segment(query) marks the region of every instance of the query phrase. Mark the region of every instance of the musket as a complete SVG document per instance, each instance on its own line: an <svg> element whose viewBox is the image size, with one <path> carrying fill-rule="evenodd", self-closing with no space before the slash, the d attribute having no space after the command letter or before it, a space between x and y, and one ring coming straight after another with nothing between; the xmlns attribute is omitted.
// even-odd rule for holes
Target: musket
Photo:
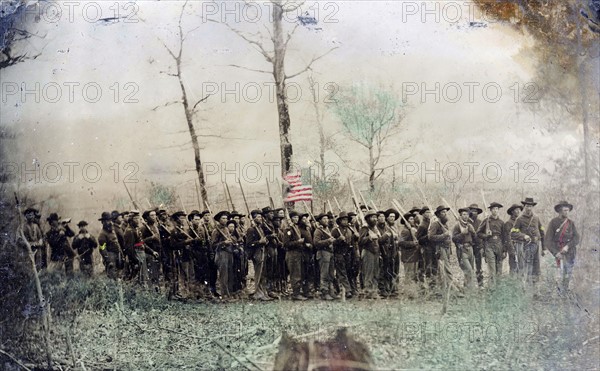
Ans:
<svg viewBox="0 0 600 371"><path fill-rule="evenodd" d="M429 225L428 231L429 233L429 230L433 224L433 222L438 220L437 216L435 215L434 210L431 204L429 203L427 198L421 188L417 187L420 192L422 197L425 204L430 210L432 214L432 219Z"/></svg>
<svg viewBox="0 0 600 371"><path fill-rule="evenodd" d="M311 219L315 221L316 228L321 230L325 235L331 238L333 238L329 233L324 230L318 221L317 221L312 213L308 207L308 206L305 201L302 201L304 206L311 218Z"/></svg>
<svg viewBox="0 0 600 371"><path fill-rule="evenodd" d="M376 205L372 199L371 202L371 203L374 208L374 210L379 210L379 209Z"/></svg>
<svg viewBox="0 0 600 371"><path fill-rule="evenodd" d="M331 214L334 215L334 212L330 201L328 200L327 199L327 203L329 207Z"/></svg>
<svg viewBox="0 0 600 371"><path fill-rule="evenodd" d="M359 206L357 200L355 191L352 183L349 178L348 180L352 196L352 199L354 203L361 220L362 220L363 225L365 225L367 224L365 218L364 214L363 214L362 210Z"/></svg>
<svg viewBox="0 0 600 371"><path fill-rule="evenodd" d="M416 235L414 233L408 221L403 215L407 213L405 211L400 204L396 199L392 199L392 204L398 208L400 212L400 215L406 226L410 232L412 237L414 241L417 241Z"/></svg>
<svg viewBox="0 0 600 371"><path fill-rule="evenodd" d="M339 211L340 212L342 212L342 208L341 208L340 204L335 196L334 195L334 200Z"/></svg>
<svg viewBox="0 0 600 371"><path fill-rule="evenodd" d="M483 207L484 212L484 216L486 219L486 234L488 234L490 230L489 223L489 217L487 214L487 205L488 205L485 199L485 197L483 189L481 189L481 193L484 204Z"/></svg>
<svg viewBox="0 0 600 371"><path fill-rule="evenodd" d="M226 203L225 209L229 209L230 205L229 206L229 201L227 196L227 192L225 187L225 183L223 181L222 183L223 189L225 201Z"/></svg>
<svg viewBox="0 0 600 371"><path fill-rule="evenodd" d="M194 182L194 183L196 191L198 206L200 210L201 208L201 201L200 194L199 190L198 183L195 179Z"/></svg>
<svg viewBox="0 0 600 371"><path fill-rule="evenodd" d="M253 198L255 203L256 209L260 209L256 196L256 193L253 193Z"/></svg>
<svg viewBox="0 0 600 371"><path fill-rule="evenodd" d="M452 214L458 222L460 220L458 215L457 214L448 202L442 196L442 200L450 210Z"/></svg>
<svg viewBox="0 0 600 371"><path fill-rule="evenodd" d="M240 179L238 179L238 182L242 195L246 209L247 213L247 217L248 217L252 226L256 228L256 226L253 219L250 214L251 214L250 211L247 201Z"/></svg>
<svg viewBox="0 0 600 371"><path fill-rule="evenodd" d="M359 189L358 192L362 201L364 206L367 207L368 207L368 205L361 191Z"/></svg>
<svg viewBox="0 0 600 371"><path fill-rule="evenodd" d="M177 196L179 200L182 207L182 209L187 215L187 212L181 197L180 196L178 192Z"/></svg>
<svg viewBox="0 0 600 371"><path fill-rule="evenodd" d="M273 209L275 208L273 199L271 195L270 188L270 186L268 181L265 177L265 181L267 186L268 195L271 209L272 208Z"/></svg>
<svg viewBox="0 0 600 371"><path fill-rule="evenodd" d="M207 209L211 215L213 214L209 204L208 201L205 200L204 202Z"/></svg>
<svg viewBox="0 0 600 371"><path fill-rule="evenodd" d="M133 198L126 184L125 180L123 180L123 184L125 187L127 193L134 207L134 208L139 210L139 208L137 204Z"/></svg>
<svg viewBox="0 0 600 371"><path fill-rule="evenodd" d="M233 202L233 200L231 196L230 190L228 186L227 182L224 182L227 194L229 198L231 205L232 210L236 210L235 206Z"/></svg>

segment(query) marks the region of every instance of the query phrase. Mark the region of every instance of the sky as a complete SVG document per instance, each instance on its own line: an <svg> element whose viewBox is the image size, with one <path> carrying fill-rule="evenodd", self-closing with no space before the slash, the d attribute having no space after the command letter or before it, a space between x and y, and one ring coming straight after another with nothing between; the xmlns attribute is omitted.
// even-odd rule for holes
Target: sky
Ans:
<svg viewBox="0 0 600 371"><path fill-rule="evenodd" d="M357 83L386 89L405 101L402 131L388 142L382 167L406 158L424 168L443 167L451 163L479 162L478 172L485 163L498 163L505 180L515 175L509 167L534 161L540 169L553 170L553 160L576 145L582 136L576 130L548 134L542 131L547 113L533 111L524 100L535 86L536 61L527 53L534 41L504 24L490 22L466 2L352 1L325 2L306 2L300 14L318 19L317 25L299 26L289 43L285 66L288 76L303 69L312 58L337 48L313 64L310 72L319 84L318 108L322 111L325 134L331 136L337 151L327 150L326 157L343 179L350 176L360 180L361 174L347 169L339 156L356 168L366 168L366 152L344 138L341 124L332 109L327 88L346 89ZM39 182L26 181L22 186L34 193L58 192L74 206L88 203L103 204L115 194L124 192L119 181L131 171L140 188L149 181L188 186L195 176L193 154L181 104L168 104L181 98L174 62L165 46L178 51L178 21L183 1L144 1L135 3L83 2L70 5L60 1L39 10L40 19L29 26L45 37L29 41L28 47L42 51L40 57L1 71L2 93L0 121L19 132L19 148L10 160L29 169L36 164L44 171ZM269 47L269 9L265 4L219 3L193 1L187 4L181 21L184 34L191 30L184 43L182 59L183 79L192 103L213 91L194 118L200 138L202 160L211 164L207 176L209 192L221 193L221 179L235 180L223 170L238 170L250 187L262 185L272 163L280 162L277 106L271 96L272 75L247 70L271 70L270 65L255 48L227 28L222 21ZM304 166L314 162L319 151L314 109L305 73L288 81L290 96L297 96L290 104L294 161ZM287 34L298 22L296 13L283 23ZM70 162L78 163L71 180L67 180ZM37 102L35 94L19 94L21 88L39 91ZM101 22L100 18L121 17L118 22ZM51 182L57 175L57 166L63 174L59 181ZM252 172L258 165L262 178Z"/></svg>

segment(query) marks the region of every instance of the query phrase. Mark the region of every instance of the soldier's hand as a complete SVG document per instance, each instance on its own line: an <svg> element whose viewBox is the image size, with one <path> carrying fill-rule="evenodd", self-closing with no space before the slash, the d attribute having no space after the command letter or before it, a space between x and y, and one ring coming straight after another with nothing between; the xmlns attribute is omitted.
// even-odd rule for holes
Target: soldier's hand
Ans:
<svg viewBox="0 0 600 371"><path fill-rule="evenodd" d="M159 258L159 254L157 252L153 252L153 256L158 259Z"/></svg>
<svg viewBox="0 0 600 371"><path fill-rule="evenodd" d="M544 255L545 257L546 252L545 254L545 250L542 250L541 253L542 258Z"/></svg>
<svg viewBox="0 0 600 371"><path fill-rule="evenodd" d="M85 236L86 238L90 238L91 237L89 233L86 233Z"/></svg>
<svg viewBox="0 0 600 371"><path fill-rule="evenodd" d="M491 230L487 230L486 232L486 236L492 236L492 231Z"/></svg>
<svg viewBox="0 0 600 371"><path fill-rule="evenodd" d="M84 237L84 235L82 234L80 234L76 237L79 239L83 239Z"/></svg>
<svg viewBox="0 0 600 371"><path fill-rule="evenodd" d="M525 235L524 239L525 239L526 242L530 242L531 241L531 237L529 235Z"/></svg>
<svg viewBox="0 0 600 371"><path fill-rule="evenodd" d="M264 237L260 239L259 242L259 243L263 244L267 243L267 241L266 237Z"/></svg>
<svg viewBox="0 0 600 371"><path fill-rule="evenodd" d="M341 235L337 238L341 241L345 241L346 240L345 236Z"/></svg>
<svg viewBox="0 0 600 371"><path fill-rule="evenodd" d="M301 238L297 241L300 243L304 243L304 238Z"/></svg>

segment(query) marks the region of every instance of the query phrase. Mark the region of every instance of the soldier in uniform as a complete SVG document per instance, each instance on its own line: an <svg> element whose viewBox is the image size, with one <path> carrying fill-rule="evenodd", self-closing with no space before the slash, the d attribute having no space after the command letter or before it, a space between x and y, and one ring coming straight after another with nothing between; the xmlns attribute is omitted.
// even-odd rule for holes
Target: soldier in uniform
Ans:
<svg viewBox="0 0 600 371"><path fill-rule="evenodd" d="M169 288L166 290L170 290L171 279L173 275L173 268L171 264L172 263L171 254L172 250L171 245L171 239L173 231L173 226L169 219L167 211L161 208L157 213L157 225L161 242L161 261L164 283L165 281L165 288Z"/></svg>
<svg viewBox="0 0 600 371"><path fill-rule="evenodd" d="M170 264L172 272L171 277L171 287L169 295L169 298L179 299L183 298L180 282L180 274L181 274L185 289L187 284L185 272L183 272L182 257L184 250L189 250L194 240L186 231L187 217L186 213L182 211L177 211L171 215L171 217L173 224L170 241L170 245L171 251L169 252L170 258Z"/></svg>
<svg viewBox="0 0 600 371"><path fill-rule="evenodd" d="M142 223L139 211L134 210L129 213L129 223L124 235L126 249L130 252L131 256L134 256L137 263L137 268L135 272L138 276L138 283L144 287L147 287L149 280L148 270L146 258L146 254L150 254L157 258L158 258L158 253L149 248L144 242L140 228Z"/></svg>
<svg viewBox="0 0 600 371"><path fill-rule="evenodd" d="M406 284L410 284L418 282L418 263L420 254L419 243L417 237L417 227L415 223L415 214L410 212L405 214L401 220L402 228L400 235L400 240L399 244L401 253L401 260L404 266ZM406 223L408 220L408 226Z"/></svg>
<svg viewBox="0 0 600 371"><path fill-rule="evenodd" d="M198 297L208 299L213 298L208 285L209 277L209 250L208 237L204 230L202 223L202 213L194 209L187 217L190 223L188 233L193 239L191 246L192 262L194 275L194 279Z"/></svg>
<svg viewBox="0 0 600 371"><path fill-rule="evenodd" d="M312 285L314 290L315 264L314 258L313 233L310 225L308 212L300 215L300 219L298 226L301 235L304 240L304 243L301 250L302 254L302 290L303 296L310 299L314 297L310 290Z"/></svg>
<svg viewBox="0 0 600 371"><path fill-rule="evenodd" d="M446 212L450 209L439 205L434 213L438 217L436 221L432 222L428 232L428 238L432 245L439 260L439 275L442 288L444 292L448 289L452 276L449 266L449 262L451 253L451 234L447 225L448 219Z"/></svg>
<svg viewBox="0 0 600 371"><path fill-rule="evenodd" d="M377 226L377 212L370 210L364 214L367 225L361 228L359 234L359 246L361 247L362 269L365 293L367 298L378 299L379 297L378 293L379 261L380 253L379 242L381 235Z"/></svg>
<svg viewBox="0 0 600 371"><path fill-rule="evenodd" d="M264 261L265 263L265 248L268 242L263 229L263 223L262 212L259 210L252 210L250 213L253 221L252 226L246 231L246 248L248 259L252 260L254 269L254 275L255 291L252 297L257 300L268 301L272 300L268 295L266 291L265 282Z"/></svg>
<svg viewBox="0 0 600 371"><path fill-rule="evenodd" d="M146 247L146 262L149 274L149 278L154 287L157 292L160 291L160 287L159 283L160 279L160 271L162 250L160 232L158 225L158 219L156 210L147 210L142 215L143 220L140 229L141 236Z"/></svg>
<svg viewBox="0 0 600 371"><path fill-rule="evenodd" d="M264 271L268 295L273 298L277 298L279 297L275 292L275 283L277 278L276 274L277 268L277 257L278 247L280 243L278 234L273 224L273 219L275 218L274 211L269 207L264 207L262 210L263 222L261 226L268 242L265 248L265 254Z"/></svg>
<svg viewBox="0 0 600 371"><path fill-rule="evenodd" d="M540 272L539 244L541 243L542 250L541 255L545 256L544 235L544 229L538 216L533 214L533 207L538 204L530 197L528 197L522 202L524 209L520 216L516 220L511 232L511 238L519 243L523 243L523 249L525 256L525 272L522 273L526 275L528 283L533 284L537 282Z"/></svg>
<svg viewBox="0 0 600 371"><path fill-rule="evenodd" d="M232 288L231 295L236 298L241 298L242 290L244 287L245 276L242 275L242 263L241 258L243 254L243 240L237 233L238 224L234 218L230 215L227 225L233 244L231 249L232 253L231 277L230 279Z"/></svg>
<svg viewBox="0 0 600 371"><path fill-rule="evenodd" d="M215 260L215 251L211 241L212 233L214 229L211 219L211 215L210 211L206 210L202 212L202 224L201 222L202 229L206 235L207 247L209 256L208 269L208 274L209 282L208 280L209 289L214 297L218 297L219 296L216 290L217 274L217 266Z"/></svg>
<svg viewBox="0 0 600 371"><path fill-rule="evenodd" d="M331 232L332 237L336 239L333 244L334 250L334 258L336 275L339 285L344 288L346 298L352 298L353 294L353 290L356 291L356 287L353 288L350 282L348 272L352 263L352 254L355 247L358 236L350 227L348 214L345 212L340 212L340 213L336 220L337 226Z"/></svg>
<svg viewBox="0 0 600 371"><path fill-rule="evenodd" d="M319 265L321 298L324 300L334 300L335 294L333 289L335 270L335 263L333 253L333 243L335 239L331 234L329 227L329 219L326 213L321 213L316 218L317 223L319 224L314 233L313 242L317 252L316 259Z"/></svg>
<svg viewBox="0 0 600 371"><path fill-rule="evenodd" d="M481 223L477 231L477 235L484 248L484 254L488 269L490 282L490 286L492 286L497 282L497 278L502 275L502 266L503 260L506 256L506 251L504 251L505 242L503 239L503 229L504 223L499 216L499 209L504 206L496 202L492 202L488 208L489 208L491 215L484 219Z"/></svg>
<svg viewBox="0 0 600 371"><path fill-rule="evenodd" d="M399 244L400 234L397 228L396 222L400 215L398 211L392 208L384 212L385 223L380 244L382 255L381 275L379 284L381 293L383 297L394 296L398 295L398 279L400 268Z"/></svg>
<svg viewBox="0 0 600 371"><path fill-rule="evenodd" d="M79 228L79 232L73 240L73 248L78 254L80 264L79 266L80 270L85 276L90 277L93 275L93 251L98 245L96 238L89 233L86 228L88 224L86 221L82 220L77 225Z"/></svg>
<svg viewBox="0 0 600 371"><path fill-rule="evenodd" d="M213 217L216 222L211 238L212 245L215 251L215 258L218 269L218 280L220 288L220 293L222 297L229 298L233 292L232 278L233 250L235 242L232 237L227 226L229 215L229 211L220 211Z"/></svg>
<svg viewBox="0 0 600 371"><path fill-rule="evenodd" d="M477 236L473 242L473 251L475 262L476 272L476 276L479 287L483 287L483 274L482 267L483 245ZM478 231L481 224L481 220L477 217L484 211L475 203L474 203L469 206L470 213L470 219L475 231Z"/></svg>
<svg viewBox="0 0 600 371"><path fill-rule="evenodd" d="M70 219L64 220L59 220L59 216L55 213L51 213L47 219L50 226L50 228L46 233L46 239L50 247L50 259L58 269L62 269L63 264L67 276L71 276L73 272L73 259L75 255L68 238L73 237L75 234L69 226Z"/></svg>
<svg viewBox="0 0 600 371"><path fill-rule="evenodd" d="M349 218L349 223L348 227L352 232L354 236L354 243L351 250L349 260L346 264L350 286L353 297L358 297L360 285L359 279L361 264L360 252L358 244L360 225L357 218L357 214L352 211L347 214Z"/></svg>
<svg viewBox="0 0 600 371"><path fill-rule="evenodd" d="M46 247L44 241L44 236L40 226L36 223L35 218L37 209L29 208L24 211L24 215L26 219L26 222L23 226L23 234L25 238L30 245L33 253L35 254L34 257L35 262L36 270L40 271L43 267L43 255L45 255L45 251Z"/></svg>
<svg viewBox="0 0 600 371"><path fill-rule="evenodd" d="M464 287L469 290L475 289L475 274L474 269L475 261L473 251L473 242L476 237L476 232L469 218L469 208L462 208L458 210L459 216L459 222L454 226L452 234L452 240L456 246L456 252L460 267L462 269L464 276Z"/></svg>
<svg viewBox="0 0 600 371"><path fill-rule="evenodd" d="M556 259L557 265L560 266L562 279L561 284L561 292L566 293L569 289L569 283L571 278L576 256L576 248L580 241L580 237L573 221L569 218L569 214L573 209L573 205L565 201L560 201L554 208L559 215L551 220L548 226L545 236L546 241L545 244Z"/></svg>
<svg viewBox="0 0 600 371"><path fill-rule="evenodd" d="M421 208L420 215L422 216L422 220L417 229L417 237L422 252L423 260L424 277L423 278L427 280L429 284L429 288L431 288L435 285L438 272L438 260L436 255L435 248L432 243L430 243L428 236L428 232L431 221L432 211L427 207Z"/></svg>
<svg viewBox="0 0 600 371"><path fill-rule="evenodd" d="M289 214L291 223L290 222L284 234L284 247L286 251L286 261L288 269L290 273L290 278L292 290L292 300L303 301L308 299L302 295L302 276L303 268L302 264L303 260L302 257L305 241L298 226L299 218L299 213L295 211L291 211Z"/></svg>
<svg viewBox="0 0 600 371"><path fill-rule="evenodd" d="M113 217L110 212L102 212L101 216L98 220L102 222L102 229L98 237L99 249L102 258L108 278L115 279L119 278L119 272L122 267L123 252L116 233L115 233L113 221Z"/></svg>
<svg viewBox="0 0 600 371"><path fill-rule="evenodd" d="M521 248L517 253L516 248L511 237L511 231L513 227L515 222L523 208L522 206L517 204L513 204L509 209L508 207L507 214L511 217L504 223L503 230L503 238L505 245L505 250L508 254L508 258L510 274L514 276L518 272L523 270L523 262L524 256Z"/></svg>

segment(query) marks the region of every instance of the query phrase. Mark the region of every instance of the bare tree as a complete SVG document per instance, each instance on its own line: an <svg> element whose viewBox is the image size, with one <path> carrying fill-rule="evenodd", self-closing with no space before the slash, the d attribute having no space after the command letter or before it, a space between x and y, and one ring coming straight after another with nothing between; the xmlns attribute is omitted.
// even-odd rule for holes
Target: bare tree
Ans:
<svg viewBox="0 0 600 371"><path fill-rule="evenodd" d="M163 45L175 63L176 73L163 72L177 78L181 91L182 96L180 100L167 103L163 106L167 106L172 104L181 103L183 107L194 153L195 163L195 169L198 176L200 192L203 200L207 201L207 195L206 182L203 170L200 152L200 148L194 124L194 117L197 112L199 104L207 100L210 95L203 97L195 102L191 102L188 97L188 92L184 83L182 71L182 58L185 41L188 35L199 28L200 26L195 27L185 32L183 31L182 24L185 9L188 2L187 0L182 6L178 22L178 43L176 51L169 47L161 40L160 40Z"/></svg>
<svg viewBox="0 0 600 371"><path fill-rule="evenodd" d="M233 64L229 66L272 75L275 83L276 91L276 100L279 122L280 149L282 169L282 176L289 172L292 162L293 151L290 136L291 121L289 113L288 100L286 93L286 81L302 74L311 69L313 64L338 47L331 48L323 54L313 57L303 69L291 74L286 74L285 67L285 61L288 44L301 23L298 21L290 31L286 32L283 26L283 20L284 14L296 11L303 5L304 1L292 4L290 1L270 0L272 11L270 20L271 24L271 30L265 27L269 34L271 45L267 46L262 36L251 35L235 28L225 22L224 24L233 32L256 49L271 66L271 70L256 69Z"/></svg>
<svg viewBox="0 0 600 371"><path fill-rule="evenodd" d="M388 141L392 136L398 132L405 116L403 104L390 92L363 86L356 86L341 92L333 109L343 125L343 132L348 139L356 143L368 151L368 172L351 167L348 163L346 156L339 156L350 169L363 173L369 177L369 186L372 193L375 189L375 181L385 170L394 166L399 162L380 167L380 163L387 147Z"/></svg>
<svg viewBox="0 0 600 371"><path fill-rule="evenodd" d="M0 5L0 69L7 68L27 60L36 60L43 52L39 50L32 51L32 44L27 40L37 38L44 39L46 35L40 35L36 32L31 31L32 22L28 22L32 17L24 16L28 7L38 6L38 1L26 1L22 0Z"/></svg>

